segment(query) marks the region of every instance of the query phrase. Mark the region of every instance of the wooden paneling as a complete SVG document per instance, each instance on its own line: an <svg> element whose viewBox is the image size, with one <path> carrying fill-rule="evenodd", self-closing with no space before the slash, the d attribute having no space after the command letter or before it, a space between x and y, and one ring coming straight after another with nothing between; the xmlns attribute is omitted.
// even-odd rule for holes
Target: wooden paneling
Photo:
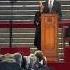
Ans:
<svg viewBox="0 0 70 70"><path fill-rule="evenodd" d="M57 38L58 24L58 15L56 14L42 14L41 19L42 20L41 23L41 48L45 56L47 57L49 63L51 60L51 62L55 61L56 63L57 59L57 43L58 45Z"/></svg>

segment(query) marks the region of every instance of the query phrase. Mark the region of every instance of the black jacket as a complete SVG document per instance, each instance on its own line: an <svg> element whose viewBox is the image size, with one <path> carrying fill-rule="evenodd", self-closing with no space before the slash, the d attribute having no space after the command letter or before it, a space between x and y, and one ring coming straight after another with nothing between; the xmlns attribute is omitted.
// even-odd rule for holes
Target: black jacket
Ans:
<svg viewBox="0 0 70 70"><path fill-rule="evenodd" d="M52 9L52 13L56 13L61 17L62 16L61 7L61 3L57 1L54 1ZM44 7L43 13L49 13L48 2L45 2L43 3Z"/></svg>

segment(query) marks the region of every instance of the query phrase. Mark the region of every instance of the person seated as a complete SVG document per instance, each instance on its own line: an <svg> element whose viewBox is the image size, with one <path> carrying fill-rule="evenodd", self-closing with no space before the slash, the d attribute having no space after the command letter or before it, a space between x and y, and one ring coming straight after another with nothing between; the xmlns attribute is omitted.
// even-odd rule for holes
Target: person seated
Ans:
<svg viewBox="0 0 70 70"><path fill-rule="evenodd" d="M17 53L19 52L15 53L14 52L13 57L14 57L16 61L20 66L21 68L22 57L21 53Z"/></svg>
<svg viewBox="0 0 70 70"><path fill-rule="evenodd" d="M33 66L37 60L36 56L34 54L30 54L28 57L27 62L27 70L32 70L33 68Z"/></svg>
<svg viewBox="0 0 70 70"><path fill-rule="evenodd" d="M27 66L27 62L25 57L23 55L22 57L21 68L25 70L27 69L26 64Z"/></svg>
<svg viewBox="0 0 70 70"><path fill-rule="evenodd" d="M12 55L13 54L7 53L2 56L2 60L0 61L5 62L12 62L10 63L15 62L16 62L16 61Z"/></svg>
<svg viewBox="0 0 70 70"><path fill-rule="evenodd" d="M34 70L50 70L47 64L47 59L43 54L43 52L39 50L40 51L36 51L35 54L36 58L37 56L37 61L35 63L33 67Z"/></svg>
<svg viewBox="0 0 70 70"><path fill-rule="evenodd" d="M47 64L47 58L44 56L42 51L39 50L35 52L35 56L36 56L38 61L40 62L45 61Z"/></svg>
<svg viewBox="0 0 70 70"><path fill-rule="evenodd" d="M3 62L12 62L10 63L14 62L20 65L21 66L22 59L22 55L20 53L16 53L10 54L12 53L7 53L5 54L0 56L0 60Z"/></svg>
<svg viewBox="0 0 70 70"><path fill-rule="evenodd" d="M20 66L23 70L27 69L26 68L26 63L27 65L26 59L23 55L22 57L22 54L17 52L18 53L14 53L13 55L16 61Z"/></svg>

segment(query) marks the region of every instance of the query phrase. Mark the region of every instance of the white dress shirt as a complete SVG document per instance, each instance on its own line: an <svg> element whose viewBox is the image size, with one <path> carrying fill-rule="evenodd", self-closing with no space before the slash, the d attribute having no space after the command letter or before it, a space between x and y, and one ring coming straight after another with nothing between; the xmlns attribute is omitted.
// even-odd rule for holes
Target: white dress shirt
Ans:
<svg viewBox="0 0 70 70"><path fill-rule="evenodd" d="M49 0L48 3L49 10L50 9L52 9L54 1L54 0ZM51 3L49 2L51 1Z"/></svg>

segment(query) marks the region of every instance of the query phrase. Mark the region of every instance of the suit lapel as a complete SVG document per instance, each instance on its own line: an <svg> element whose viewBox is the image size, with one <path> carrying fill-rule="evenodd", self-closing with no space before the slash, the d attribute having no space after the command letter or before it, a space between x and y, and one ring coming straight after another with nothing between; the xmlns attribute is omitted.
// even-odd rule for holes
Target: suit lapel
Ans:
<svg viewBox="0 0 70 70"><path fill-rule="evenodd" d="M56 1L54 1L52 9L53 11L55 9Z"/></svg>
<svg viewBox="0 0 70 70"><path fill-rule="evenodd" d="M54 0L52 8L52 12L54 10L56 1ZM47 5L48 7L48 1L46 1ZM49 10L49 7L48 8Z"/></svg>

